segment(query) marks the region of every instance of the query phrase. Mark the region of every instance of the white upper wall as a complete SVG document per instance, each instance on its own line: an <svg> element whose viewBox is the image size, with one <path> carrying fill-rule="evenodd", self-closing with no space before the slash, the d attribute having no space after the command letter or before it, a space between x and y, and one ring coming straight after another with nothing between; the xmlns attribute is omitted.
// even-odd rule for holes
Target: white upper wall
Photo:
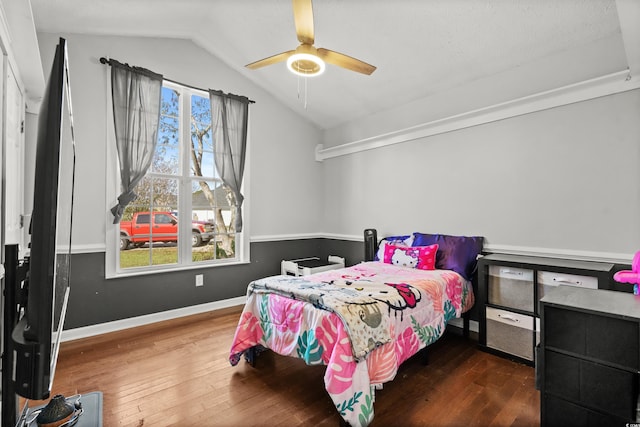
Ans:
<svg viewBox="0 0 640 427"><path fill-rule="evenodd" d="M338 235L360 236L364 228L377 228L379 236L417 232L484 236L493 249L522 251L553 255L574 255L630 261L640 242L640 89L629 91L394 145L325 160L325 232ZM389 126L392 119L382 120L379 126Z"/></svg>
<svg viewBox="0 0 640 427"><path fill-rule="evenodd" d="M248 170L250 178L249 227L252 237L288 234L311 234L321 229L321 207L323 203L321 164L314 161L314 146L321 141L319 130L266 92L190 41L177 39L88 36L84 35L39 33L38 38L45 76L48 76L55 47L60 37L67 38L77 154L73 244L77 251L104 250L108 210L116 201L105 201L106 175L106 132L112 132L112 124L106 122L108 104L107 89L108 67L99 63L99 57L109 57L163 74L165 78L206 89L211 88L247 96L257 102L250 106L250 147Z"/></svg>

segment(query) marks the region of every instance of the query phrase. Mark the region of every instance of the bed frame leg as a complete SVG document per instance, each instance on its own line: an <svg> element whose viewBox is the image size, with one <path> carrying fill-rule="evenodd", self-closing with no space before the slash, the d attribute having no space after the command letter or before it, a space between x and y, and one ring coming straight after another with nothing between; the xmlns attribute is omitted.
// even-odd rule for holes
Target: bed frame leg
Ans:
<svg viewBox="0 0 640 427"><path fill-rule="evenodd" d="M256 358L257 354L256 347L252 347L245 351L244 355L245 359L250 366L255 367Z"/></svg>
<svg viewBox="0 0 640 427"><path fill-rule="evenodd" d="M470 312L468 311L463 314L463 337L468 339L470 334Z"/></svg>
<svg viewBox="0 0 640 427"><path fill-rule="evenodd" d="M426 367L429 363L429 356L428 347L426 347L421 350L420 349L422 365Z"/></svg>

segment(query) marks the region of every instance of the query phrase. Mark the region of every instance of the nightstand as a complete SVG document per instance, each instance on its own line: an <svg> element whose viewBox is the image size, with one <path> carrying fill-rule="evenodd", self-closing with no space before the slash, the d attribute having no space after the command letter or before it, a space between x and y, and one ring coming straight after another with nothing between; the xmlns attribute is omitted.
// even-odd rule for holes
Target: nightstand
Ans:
<svg viewBox="0 0 640 427"><path fill-rule="evenodd" d="M283 275L304 276L325 271L337 269L346 267L344 258L336 256L328 256L327 262L317 257L304 258L292 260L283 260L281 263L281 274Z"/></svg>

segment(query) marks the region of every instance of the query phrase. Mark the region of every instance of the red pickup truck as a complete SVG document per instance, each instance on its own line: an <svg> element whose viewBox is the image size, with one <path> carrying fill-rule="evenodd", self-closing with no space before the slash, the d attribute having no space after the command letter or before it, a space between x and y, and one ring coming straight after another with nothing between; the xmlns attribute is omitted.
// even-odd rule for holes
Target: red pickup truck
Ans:
<svg viewBox="0 0 640 427"><path fill-rule="evenodd" d="M171 212L138 212L133 214L132 221L120 221L120 250L126 250L132 246L139 247L150 241L155 242L177 242L178 230L178 219ZM197 247L210 241L214 236L214 226L212 222L195 221L191 223L192 233L192 246Z"/></svg>

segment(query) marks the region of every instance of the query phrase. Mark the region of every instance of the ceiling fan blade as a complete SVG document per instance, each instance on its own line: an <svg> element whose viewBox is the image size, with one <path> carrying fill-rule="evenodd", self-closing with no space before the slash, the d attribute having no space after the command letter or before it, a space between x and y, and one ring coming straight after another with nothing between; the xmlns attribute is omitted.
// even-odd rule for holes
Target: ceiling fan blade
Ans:
<svg viewBox="0 0 640 427"><path fill-rule="evenodd" d="M302 43L306 44L313 45L314 41L314 28L312 4L312 0L293 0L293 5L294 21L298 40Z"/></svg>
<svg viewBox="0 0 640 427"><path fill-rule="evenodd" d="M280 62L286 61L288 57L295 53L295 50L292 50L284 52L253 62L244 66L250 69L257 69L266 66L274 64Z"/></svg>
<svg viewBox="0 0 640 427"><path fill-rule="evenodd" d="M317 49L318 56L326 62L353 71L368 75L372 74L376 69L376 67L355 58L328 49L321 48Z"/></svg>

